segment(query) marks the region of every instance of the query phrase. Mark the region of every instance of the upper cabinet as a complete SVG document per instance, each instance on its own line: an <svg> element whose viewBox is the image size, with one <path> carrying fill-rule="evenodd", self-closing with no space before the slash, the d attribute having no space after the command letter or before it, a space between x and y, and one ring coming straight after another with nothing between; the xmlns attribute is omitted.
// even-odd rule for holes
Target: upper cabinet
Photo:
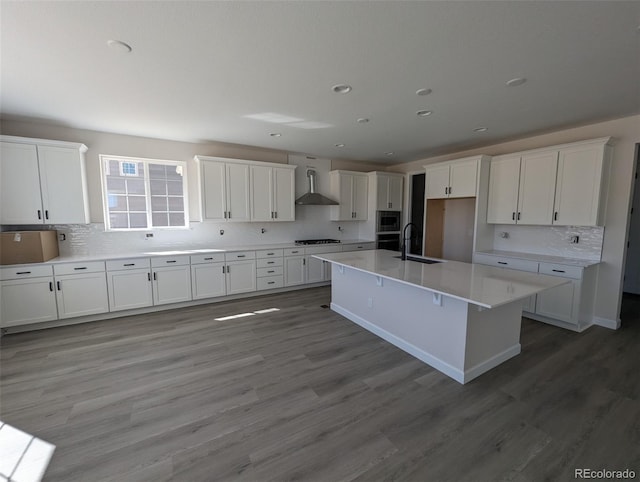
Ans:
<svg viewBox="0 0 640 482"><path fill-rule="evenodd" d="M366 173L347 171L330 171L330 179L331 193L333 197L338 199L339 206L331 206L331 212L330 219L333 221L362 220L367 220L368 196L368 176Z"/></svg>
<svg viewBox="0 0 640 482"><path fill-rule="evenodd" d="M403 203L403 184L404 176L400 174L373 172L369 174L369 186L372 191L371 194L375 194L375 202L376 210L381 211L401 211Z"/></svg>
<svg viewBox="0 0 640 482"><path fill-rule="evenodd" d="M202 209L204 221L238 221L242 222L253 221L295 221L294 198L295 194L294 183L295 166L264 162L201 156L195 156L195 160L200 164Z"/></svg>
<svg viewBox="0 0 640 482"><path fill-rule="evenodd" d="M294 199L295 195L295 166L272 167L265 165L251 165L251 221L295 221Z"/></svg>
<svg viewBox="0 0 640 482"><path fill-rule="evenodd" d="M439 163L425 166L426 178L425 194L427 199L475 197L477 193L478 157L468 159L464 159L448 162Z"/></svg>
<svg viewBox="0 0 640 482"><path fill-rule="evenodd" d="M603 225L611 150L609 145L610 137L516 154L495 157L491 160L490 171L487 216L487 222L497 224L558 225L595 226Z"/></svg>
<svg viewBox="0 0 640 482"><path fill-rule="evenodd" d="M89 211L84 157L87 147L82 144L5 136L0 136L0 224L85 224L89 222Z"/></svg>

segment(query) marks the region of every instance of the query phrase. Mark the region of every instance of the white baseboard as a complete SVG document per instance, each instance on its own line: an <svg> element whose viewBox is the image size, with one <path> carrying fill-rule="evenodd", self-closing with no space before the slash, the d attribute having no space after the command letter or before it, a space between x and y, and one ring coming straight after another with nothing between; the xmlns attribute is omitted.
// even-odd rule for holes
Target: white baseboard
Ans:
<svg viewBox="0 0 640 482"><path fill-rule="evenodd" d="M607 319L594 316L593 319L593 324L599 326L615 330L619 329L621 325L621 321L619 318L615 320Z"/></svg>
<svg viewBox="0 0 640 482"><path fill-rule="evenodd" d="M497 366L509 359L521 353L521 343L516 344L491 358L480 363L469 369L464 371L465 381L464 383L468 382Z"/></svg>

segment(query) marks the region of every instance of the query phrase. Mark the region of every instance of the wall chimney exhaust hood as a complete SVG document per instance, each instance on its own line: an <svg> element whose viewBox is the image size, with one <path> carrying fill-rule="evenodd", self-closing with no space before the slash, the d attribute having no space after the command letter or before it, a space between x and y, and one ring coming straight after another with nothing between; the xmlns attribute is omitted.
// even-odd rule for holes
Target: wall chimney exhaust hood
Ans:
<svg viewBox="0 0 640 482"><path fill-rule="evenodd" d="M309 186L309 191L305 194L298 198L295 202L298 205L338 205L339 203L316 192L316 171L312 169L307 169L307 175Z"/></svg>

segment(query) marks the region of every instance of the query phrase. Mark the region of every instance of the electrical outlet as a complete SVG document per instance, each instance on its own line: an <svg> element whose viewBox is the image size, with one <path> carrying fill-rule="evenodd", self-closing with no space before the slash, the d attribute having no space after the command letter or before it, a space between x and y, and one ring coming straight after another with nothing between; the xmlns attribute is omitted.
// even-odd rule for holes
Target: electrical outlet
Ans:
<svg viewBox="0 0 640 482"><path fill-rule="evenodd" d="M221 236L224 235L224 230L222 229L220 229L219 233Z"/></svg>
<svg viewBox="0 0 640 482"><path fill-rule="evenodd" d="M509 237L509 233L507 232L501 232L500 235L500 237L504 239L508 239Z"/></svg>
<svg viewBox="0 0 640 482"><path fill-rule="evenodd" d="M145 235L145 239L150 239L154 237L154 234L152 233L146 233Z"/></svg>

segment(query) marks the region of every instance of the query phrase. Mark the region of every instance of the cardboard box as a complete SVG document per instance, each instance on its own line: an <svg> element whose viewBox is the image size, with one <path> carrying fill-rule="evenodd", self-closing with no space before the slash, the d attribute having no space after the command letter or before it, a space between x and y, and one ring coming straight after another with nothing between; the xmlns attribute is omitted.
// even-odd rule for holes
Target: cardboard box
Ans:
<svg viewBox="0 0 640 482"><path fill-rule="evenodd" d="M34 263L47 261L58 256L59 252L57 231L53 230L45 231L20 231L4 232L0 233L0 265L12 264Z"/></svg>

